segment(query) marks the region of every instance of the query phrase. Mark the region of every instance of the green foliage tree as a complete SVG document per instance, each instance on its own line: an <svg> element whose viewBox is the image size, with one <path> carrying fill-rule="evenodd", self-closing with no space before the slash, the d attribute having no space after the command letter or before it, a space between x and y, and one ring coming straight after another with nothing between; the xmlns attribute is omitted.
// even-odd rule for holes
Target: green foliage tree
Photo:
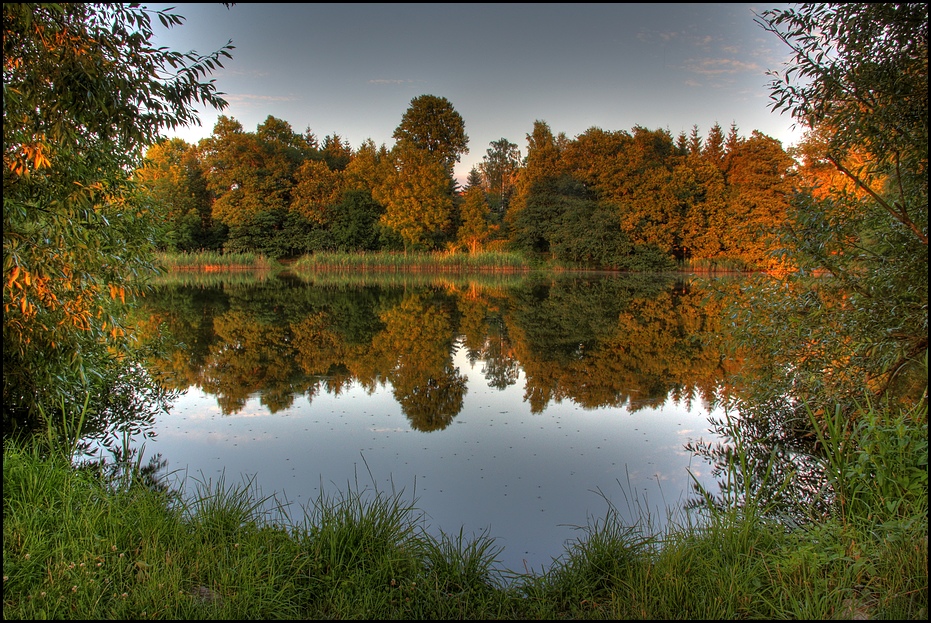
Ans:
<svg viewBox="0 0 931 623"><path fill-rule="evenodd" d="M484 189L484 181L482 175L476 167L473 167L469 172L464 190L467 191L473 188L477 188Z"/></svg>
<svg viewBox="0 0 931 623"><path fill-rule="evenodd" d="M199 250L215 250L221 248L225 238L225 231L221 231L222 227L213 223L210 200L197 148L178 138L157 143L148 149L144 166L136 171L135 177L148 192L153 214L158 214L159 229L157 244L160 249L187 252Z"/></svg>
<svg viewBox="0 0 931 623"><path fill-rule="evenodd" d="M531 133L526 135L527 145L527 153L516 184L516 194L510 210L505 216L505 224L509 227L523 208L525 208L533 189L538 183L556 179L565 173L565 167L562 161L562 152L567 142L565 135L555 136L547 123L541 120L535 120Z"/></svg>
<svg viewBox="0 0 931 623"><path fill-rule="evenodd" d="M726 139L723 130L719 124L715 123L711 128L702 148L702 156L716 166L723 169L726 150L725 145Z"/></svg>
<svg viewBox="0 0 931 623"><path fill-rule="evenodd" d="M158 140L163 130L197 122L196 106L202 104L222 109L226 103L206 76L230 56L231 44L210 55L184 54L151 46L153 16L167 27L181 25L183 17L127 4L48 4L6 3L3 7L3 145L3 262L4 266L3 403L5 418L34 418L40 410L76 405L128 347L121 316L113 305L140 287L143 276L151 272L154 228L131 176L141 164L144 149Z"/></svg>
<svg viewBox="0 0 931 623"><path fill-rule="evenodd" d="M227 240L223 248L229 252L262 254L276 259L291 258L316 249L314 245L322 238L325 230L296 212L281 208L274 208L249 214L229 227Z"/></svg>
<svg viewBox="0 0 931 623"><path fill-rule="evenodd" d="M321 153L325 162L329 168L335 171L340 171L344 170L352 158L352 151L350 145L341 138L337 133L325 136L321 149Z"/></svg>
<svg viewBox="0 0 931 623"><path fill-rule="evenodd" d="M331 238L337 250L346 252L363 250L368 251L378 250L380 245L380 230L379 221L385 210L383 206L374 200L370 192L359 190L345 191L341 202L334 210L334 217L330 228Z"/></svg>
<svg viewBox="0 0 931 623"><path fill-rule="evenodd" d="M468 137L465 132L465 124L461 116L446 98L430 95L422 95L411 100L410 106L403 116L401 122L394 132L393 137L401 147L412 147L427 151L445 166L447 171L451 174L455 163L460 161L461 155L468 153Z"/></svg>
<svg viewBox="0 0 931 623"><path fill-rule="evenodd" d="M491 147L487 150L482 162L479 166L489 198L490 209L497 223L501 223L506 213L515 189L515 184L521 163L519 147L505 138L490 142Z"/></svg>
<svg viewBox="0 0 931 623"><path fill-rule="evenodd" d="M837 187L826 193L820 189L801 190L791 202L785 252L801 270L783 284L775 285L758 298L779 303L774 313L806 339L792 343L782 342L774 354L799 370L794 379L809 396L820 395L830 400L857 397L865 384L876 394L890 395L889 389L926 391L927 316L928 254L927 224L928 136L928 5L921 3L828 3L769 10L760 15L757 22L788 45L793 55L784 70L772 73L771 94L773 110L788 112L805 128L819 136L808 155L828 163L851 182L848 188ZM811 289L803 278L818 269L834 276ZM805 296L788 300L777 295L783 291L802 291Z"/></svg>
<svg viewBox="0 0 931 623"><path fill-rule="evenodd" d="M732 224L727 218L726 209L726 188L724 174L715 164L702 157L687 155L674 167L672 181L682 222L680 256L685 259L715 260L726 255L724 244L727 227Z"/></svg>

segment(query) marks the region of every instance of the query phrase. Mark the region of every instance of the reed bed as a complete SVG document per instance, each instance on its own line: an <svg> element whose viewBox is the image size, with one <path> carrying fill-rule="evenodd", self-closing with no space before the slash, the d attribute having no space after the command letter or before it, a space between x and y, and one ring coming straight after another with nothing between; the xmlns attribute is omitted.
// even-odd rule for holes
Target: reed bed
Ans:
<svg viewBox="0 0 931 623"><path fill-rule="evenodd" d="M188 270L195 270L207 272L238 270L269 270L280 267L278 263L265 256L253 253L222 253L210 251L191 253L157 253L156 258L159 265L169 271Z"/></svg>
<svg viewBox="0 0 931 623"><path fill-rule="evenodd" d="M409 272L451 273L476 272L528 272L532 270L531 263L523 256L516 253L490 251L471 254L455 252L424 253L380 252L334 253L317 253L300 257L289 268L299 274L307 272L334 271Z"/></svg>
<svg viewBox="0 0 931 623"><path fill-rule="evenodd" d="M200 288L260 284L266 282L281 271L262 269L255 269L249 270L240 268L231 270L218 270L204 271L191 269L183 270L173 270L154 277L150 280L150 284L156 286L173 286L196 287Z"/></svg>

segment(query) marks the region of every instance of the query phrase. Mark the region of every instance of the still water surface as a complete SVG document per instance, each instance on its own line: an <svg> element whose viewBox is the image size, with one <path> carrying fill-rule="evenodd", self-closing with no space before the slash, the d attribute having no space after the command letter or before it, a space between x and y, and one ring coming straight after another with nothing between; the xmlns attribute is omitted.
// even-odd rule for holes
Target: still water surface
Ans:
<svg viewBox="0 0 931 623"><path fill-rule="evenodd" d="M485 286L473 282L339 287L290 279L240 284L162 286L143 305L144 329L178 346L150 363L153 370L182 393L157 421L145 454L161 453L174 477L239 483L251 478L260 492L288 504L292 520L323 494L332 497L348 490L400 491L423 512L427 530L472 536L487 532L501 548L499 568L538 572L564 553L566 542L584 536L579 528L603 517L610 504L633 523L647 512L659 528L672 508L695 496L692 478L714 490L708 467L683 447L688 441L711 440L708 419L728 365L709 338L716 333L719 312L697 285L668 280L601 276Z"/></svg>

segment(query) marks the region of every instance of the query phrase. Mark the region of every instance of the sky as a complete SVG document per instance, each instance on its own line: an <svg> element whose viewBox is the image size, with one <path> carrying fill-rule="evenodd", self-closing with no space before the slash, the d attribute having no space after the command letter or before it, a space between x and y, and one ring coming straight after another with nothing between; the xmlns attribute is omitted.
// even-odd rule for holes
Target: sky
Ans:
<svg viewBox="0 0 931 623"><path fill-rule="evenodd" d="M270 115L288 122L297 133L310 129L320 140L336 133L356 149L367 139L392 148L394 131L414 98L427 94L446 98L463 118L470 148L454 171L461 183L482 160L492 141L507 138L526 156L527 136L537 119L572 139L594 126L608 131L631 131L634 126L668 130L674 137L697 126L702 137L717 122L727 132L733 123L742 137L757 130L790 146L802 136L789 116L771 111L766 70L779 70L790 54L786 45L754 22L755 15L778 4L620 4L468 4L243 3L227 8L220 3L175 5L185 24L166 30L154 19L154 44L182 52L213 53L232 39L232 59L211 75L230 106L222 112L201 107L201 124L169 133L193 144L210 135L220 113L235 119L250 133ZM170 4L149 4L149 8L169 8Z"/></svg>

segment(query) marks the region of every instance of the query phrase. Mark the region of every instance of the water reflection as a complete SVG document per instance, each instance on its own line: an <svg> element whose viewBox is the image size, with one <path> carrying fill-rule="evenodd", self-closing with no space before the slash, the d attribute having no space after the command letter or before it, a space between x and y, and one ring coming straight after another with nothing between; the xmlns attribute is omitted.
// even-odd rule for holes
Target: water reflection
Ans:
<svg viewBox="0 0 931 623"><path fill-rule="evenodd" d="M224 414L235 414L255 395L273 413L292 407L296 396L313 397L322 393L338 394L351 383L370 390L388 385L415 429L429 432L446 428L461 410L467 389L466 378L452 360L457 348L465 348L469 362L482 361L481 373L489 387L501 389L516 383L519 369L524 372L524 397L534 414L566 399L586 408L625 407L631 410L660 406L669 398L710 404L734 361L714 345L720 335L721 303L715 304L702 289L672 279L599 277L526 281L509 289L439 284L411 288L371 285L358 287L314 286L292 278L260 284L160 288L145 299L142 309L141 333L171 338L177 346L151 362L152 369L170 388L183 390L194 386L215 397Z"/></svg>
<svg viewBox="0 0 931 623"><path fill-rule="evenodd" d="M408 488L439 530L488 531L505 545L503 565L509 569L540 568L562 553L562 543L607 501L628 506L632 522L645 512L662 522L666 506L683 504L694 478L711 489L715 480L685 446L717 440L707 423L728 388L728 375L740 365L722 342L724 302L696 283L667 277L565 276L489 284L465 281L356 285L309 283L293 277L246 283L219 280L209 284L161 286L140 304L138 319L140 333L168 346L147 365L171 390L187 392L159 423L157 449L178 469L213 476L223 471L256 475L266 492L284 492L295 504L309 504L325 489L342 489L359 477L375 486Z"/></svg>

